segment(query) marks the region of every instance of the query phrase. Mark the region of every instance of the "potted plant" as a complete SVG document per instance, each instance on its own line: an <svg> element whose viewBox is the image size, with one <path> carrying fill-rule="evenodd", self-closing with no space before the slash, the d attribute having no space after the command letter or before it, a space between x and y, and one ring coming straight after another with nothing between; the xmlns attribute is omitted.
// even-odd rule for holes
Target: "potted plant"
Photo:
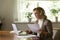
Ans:
<svg viewBox="0 0 60 40"><path fill-rule="evenodd" d="M55 16L56 20L57 23L58 21L58 14L60 10L60 9L52 9L50 10L53 16Z"/></svg>
<svg viewBox="0 0 60 40"><path fill-rule="evenodd" d="M28 21L31 22L32 18L32 13L30 12L26 12L25 15L26 18L28 18Z"/></svg>

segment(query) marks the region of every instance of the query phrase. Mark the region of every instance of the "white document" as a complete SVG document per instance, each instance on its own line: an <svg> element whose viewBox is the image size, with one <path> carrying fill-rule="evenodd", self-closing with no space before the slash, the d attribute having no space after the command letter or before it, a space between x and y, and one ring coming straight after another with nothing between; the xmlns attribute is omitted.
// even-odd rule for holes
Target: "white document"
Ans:
<svg viewBox="0 0 60 40"><path fill-rule="evenodd" d="M40 29L38 24L28 24L29 29L33 32L38 32L39 28Z"/></svg>

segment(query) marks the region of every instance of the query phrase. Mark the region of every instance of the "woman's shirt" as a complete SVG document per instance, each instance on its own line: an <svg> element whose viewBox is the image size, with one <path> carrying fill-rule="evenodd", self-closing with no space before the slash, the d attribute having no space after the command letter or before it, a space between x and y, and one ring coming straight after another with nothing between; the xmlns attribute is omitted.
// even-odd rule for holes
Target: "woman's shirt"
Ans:
<svg viewBox="0 0 60 40"><path fill-rule="evenodd" d="M41 29L42 28L43 20L44 19L40 19L39 21L38 19L39 28ZM40 35L40 33L37 33L38 38Z"/></svg>
<svg viewBox="0 0 60 40"><path fill-rule="evenodd" d="M39 28L41 29L42 28L43 20L44 19L40 19L39 21L38 19Z"/></svg>

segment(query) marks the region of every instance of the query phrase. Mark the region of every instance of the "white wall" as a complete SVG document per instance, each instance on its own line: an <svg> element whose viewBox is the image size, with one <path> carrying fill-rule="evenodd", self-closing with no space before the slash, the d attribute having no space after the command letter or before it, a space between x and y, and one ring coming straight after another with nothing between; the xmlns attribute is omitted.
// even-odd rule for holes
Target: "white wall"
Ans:
<svg viewBox="0 0 60 40"><path fill-rule="evenodd" d="M2 20L3 24L2 29L6 30L10 30L11 28L11 22L12 24L14 17L12 16L16 14L13 13L17 13L15 11L15 6L16 0L0 0L0 17L1 17L5 20Z"/></svg>

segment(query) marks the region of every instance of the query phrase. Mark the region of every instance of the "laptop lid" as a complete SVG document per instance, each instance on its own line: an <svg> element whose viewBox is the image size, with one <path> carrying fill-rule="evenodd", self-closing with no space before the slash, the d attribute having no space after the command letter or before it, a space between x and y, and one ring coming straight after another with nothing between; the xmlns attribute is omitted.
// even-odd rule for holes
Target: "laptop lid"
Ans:
<svg viewBox="0 0 60 40"><path fill-rule="evenodd" d="M13 30L15 33L15 34L19 35L19 33L15 24L12 24Z"/></svg>

